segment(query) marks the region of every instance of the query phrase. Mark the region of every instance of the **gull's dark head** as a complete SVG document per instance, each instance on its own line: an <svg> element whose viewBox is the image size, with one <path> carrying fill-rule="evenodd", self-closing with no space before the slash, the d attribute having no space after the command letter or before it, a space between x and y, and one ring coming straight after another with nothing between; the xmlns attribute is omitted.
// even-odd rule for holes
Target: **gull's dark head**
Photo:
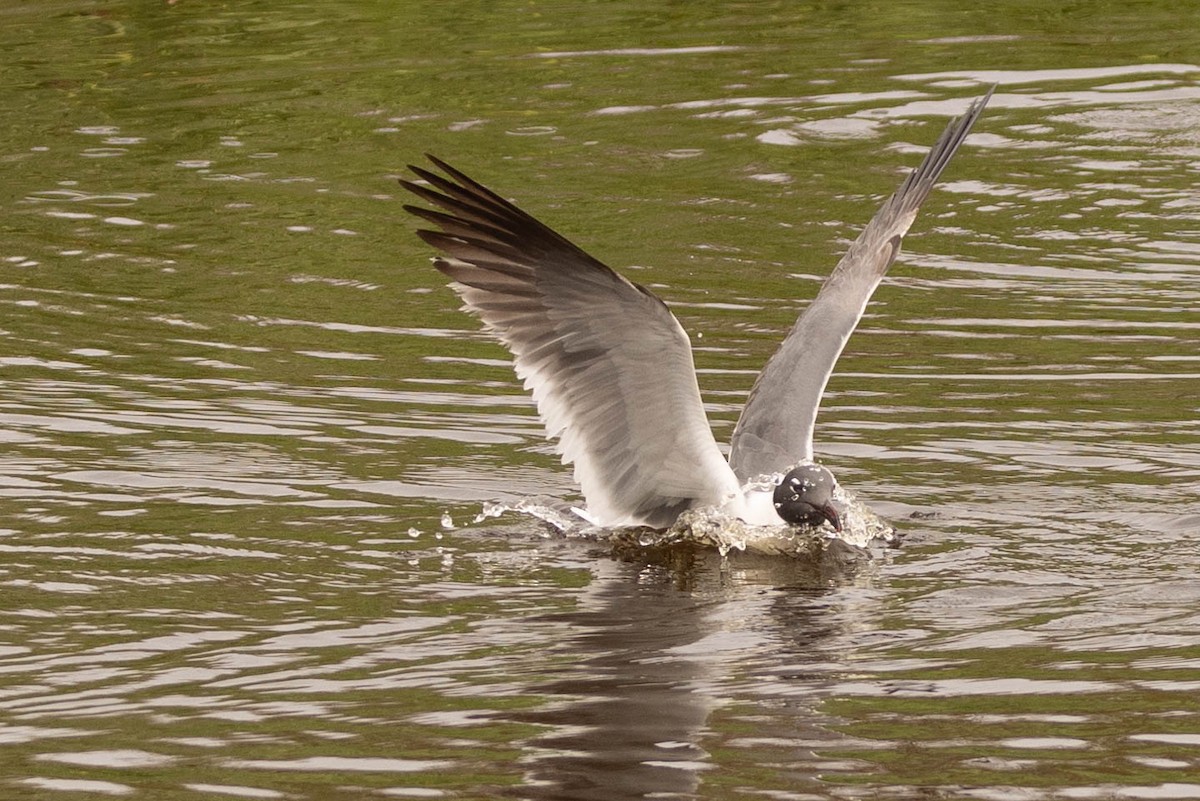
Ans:
<svg viewBox="0 0 1200 801"><path fill-rule="evenodd" d="M820 465L809 463L797 466L787 473L774 491L773 500L776 511L783 520L792 525L818 526L823 522L829 522L838 533L842 528L840 517L833 503L833 493L837 483L830 471Z"/></svg>

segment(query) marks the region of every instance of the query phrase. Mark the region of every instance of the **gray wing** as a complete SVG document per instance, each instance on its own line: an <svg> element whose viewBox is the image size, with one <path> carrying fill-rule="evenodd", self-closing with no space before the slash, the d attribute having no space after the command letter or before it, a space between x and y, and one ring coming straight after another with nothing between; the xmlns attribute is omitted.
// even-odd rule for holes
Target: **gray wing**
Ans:
<svg viewBox="0 0 1200 801"><path fill-rule="evenodd" d="M452 285L465 304L514 355L516 373L532 393L549 436L554 439L565 463L572 463L590 513L601 525L671 526L680 512L694 505L718 504L739 485L715 442L701 403L688 336L663 302L642 286L631 283L537 220L457 170L429 156L448 178L414 166L409 168L430 186L401 181L405 188L442 211L410 206L404 209L442 229L417 231L422 239L449 256L435 259L435 267L456 281Z"/></svg>
<svg viewBox="0 0 1200 801"><path fill-rule="evenodd" d="M914 221L919 208L982 111L994 91L994 86L960 117L952 120L920 165L910 173L896 192L887 200L845 254L758 377L736 427L731 441L730 464L742 482L760 475L785 471L799 461L813 458L813 431L821 397L842 349L858 323L871 296L900 250L901 240Z"/></svg>

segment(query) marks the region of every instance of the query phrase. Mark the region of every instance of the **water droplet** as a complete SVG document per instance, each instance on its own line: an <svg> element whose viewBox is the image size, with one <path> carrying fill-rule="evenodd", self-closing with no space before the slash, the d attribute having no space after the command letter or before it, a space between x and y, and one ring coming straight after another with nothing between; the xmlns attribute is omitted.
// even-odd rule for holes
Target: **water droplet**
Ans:
<svg viewBox="0 0 1200 801"><path fill-rule="evenodd" d="M475 516L472 522L479 523L491 518L495 518L500 516L510 510L507 505L500 503L486 502L483 505L480 513Z"/></svg>

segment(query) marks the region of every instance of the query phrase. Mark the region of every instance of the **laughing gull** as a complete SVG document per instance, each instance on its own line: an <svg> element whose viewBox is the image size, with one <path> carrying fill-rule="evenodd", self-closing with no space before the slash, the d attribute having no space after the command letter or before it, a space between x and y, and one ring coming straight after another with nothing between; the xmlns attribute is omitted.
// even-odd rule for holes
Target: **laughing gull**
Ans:
<svg viewBox="0 0 1200 801"><path fill-rule="evenodd" d="M403 208L441 230L418 230L423 241L446 254L433 260L436 268L451 278L465 305L514 355L516 373L533 396L546 430L583 491L588 519L601 526L668 528L686 510L713 506L752 525L842 525L832 499L836 481L827 469L813 462L813 430L821 398L836 361L878 284L895 258L916 213L991 97L991 90L950 123L927 155L879 210L844 255L757 378L733 433L728 461L716 443L702 405L688 336L666 305L647 288L631 282L510 202L437 158L427 157L443 174L409 166L422 183L401 180L402 186L439 210L407 205Z"/></svg>

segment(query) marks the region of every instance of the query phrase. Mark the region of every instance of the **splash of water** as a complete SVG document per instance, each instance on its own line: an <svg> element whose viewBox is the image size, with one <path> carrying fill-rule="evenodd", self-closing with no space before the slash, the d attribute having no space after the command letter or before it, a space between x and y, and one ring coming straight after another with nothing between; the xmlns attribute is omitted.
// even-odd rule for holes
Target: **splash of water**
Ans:
<svg viewBox="0 0 1200 801"><path fill-rule="evenodd" d="M898 538L893 528L847 490L838 485L833 494L842 516L843 531L835 532L827 526L759 526L751 525L713 506L685 511L671 528L660 530L639 527L614 529L598 526L589 520L586 511L556 498L538 497L523 499L511 505L487 504L475 519L476 523L513 511L531 516L548 525L546 536L557 535L569 538L648 548L668 548L678 546L697 546L715 549L723 555L740 552L757 554L801 557L818 553L832 541L837 540L861 548L879 544L894 544ZM748 490L774 487L770 477L746 486Z"/></svg>

